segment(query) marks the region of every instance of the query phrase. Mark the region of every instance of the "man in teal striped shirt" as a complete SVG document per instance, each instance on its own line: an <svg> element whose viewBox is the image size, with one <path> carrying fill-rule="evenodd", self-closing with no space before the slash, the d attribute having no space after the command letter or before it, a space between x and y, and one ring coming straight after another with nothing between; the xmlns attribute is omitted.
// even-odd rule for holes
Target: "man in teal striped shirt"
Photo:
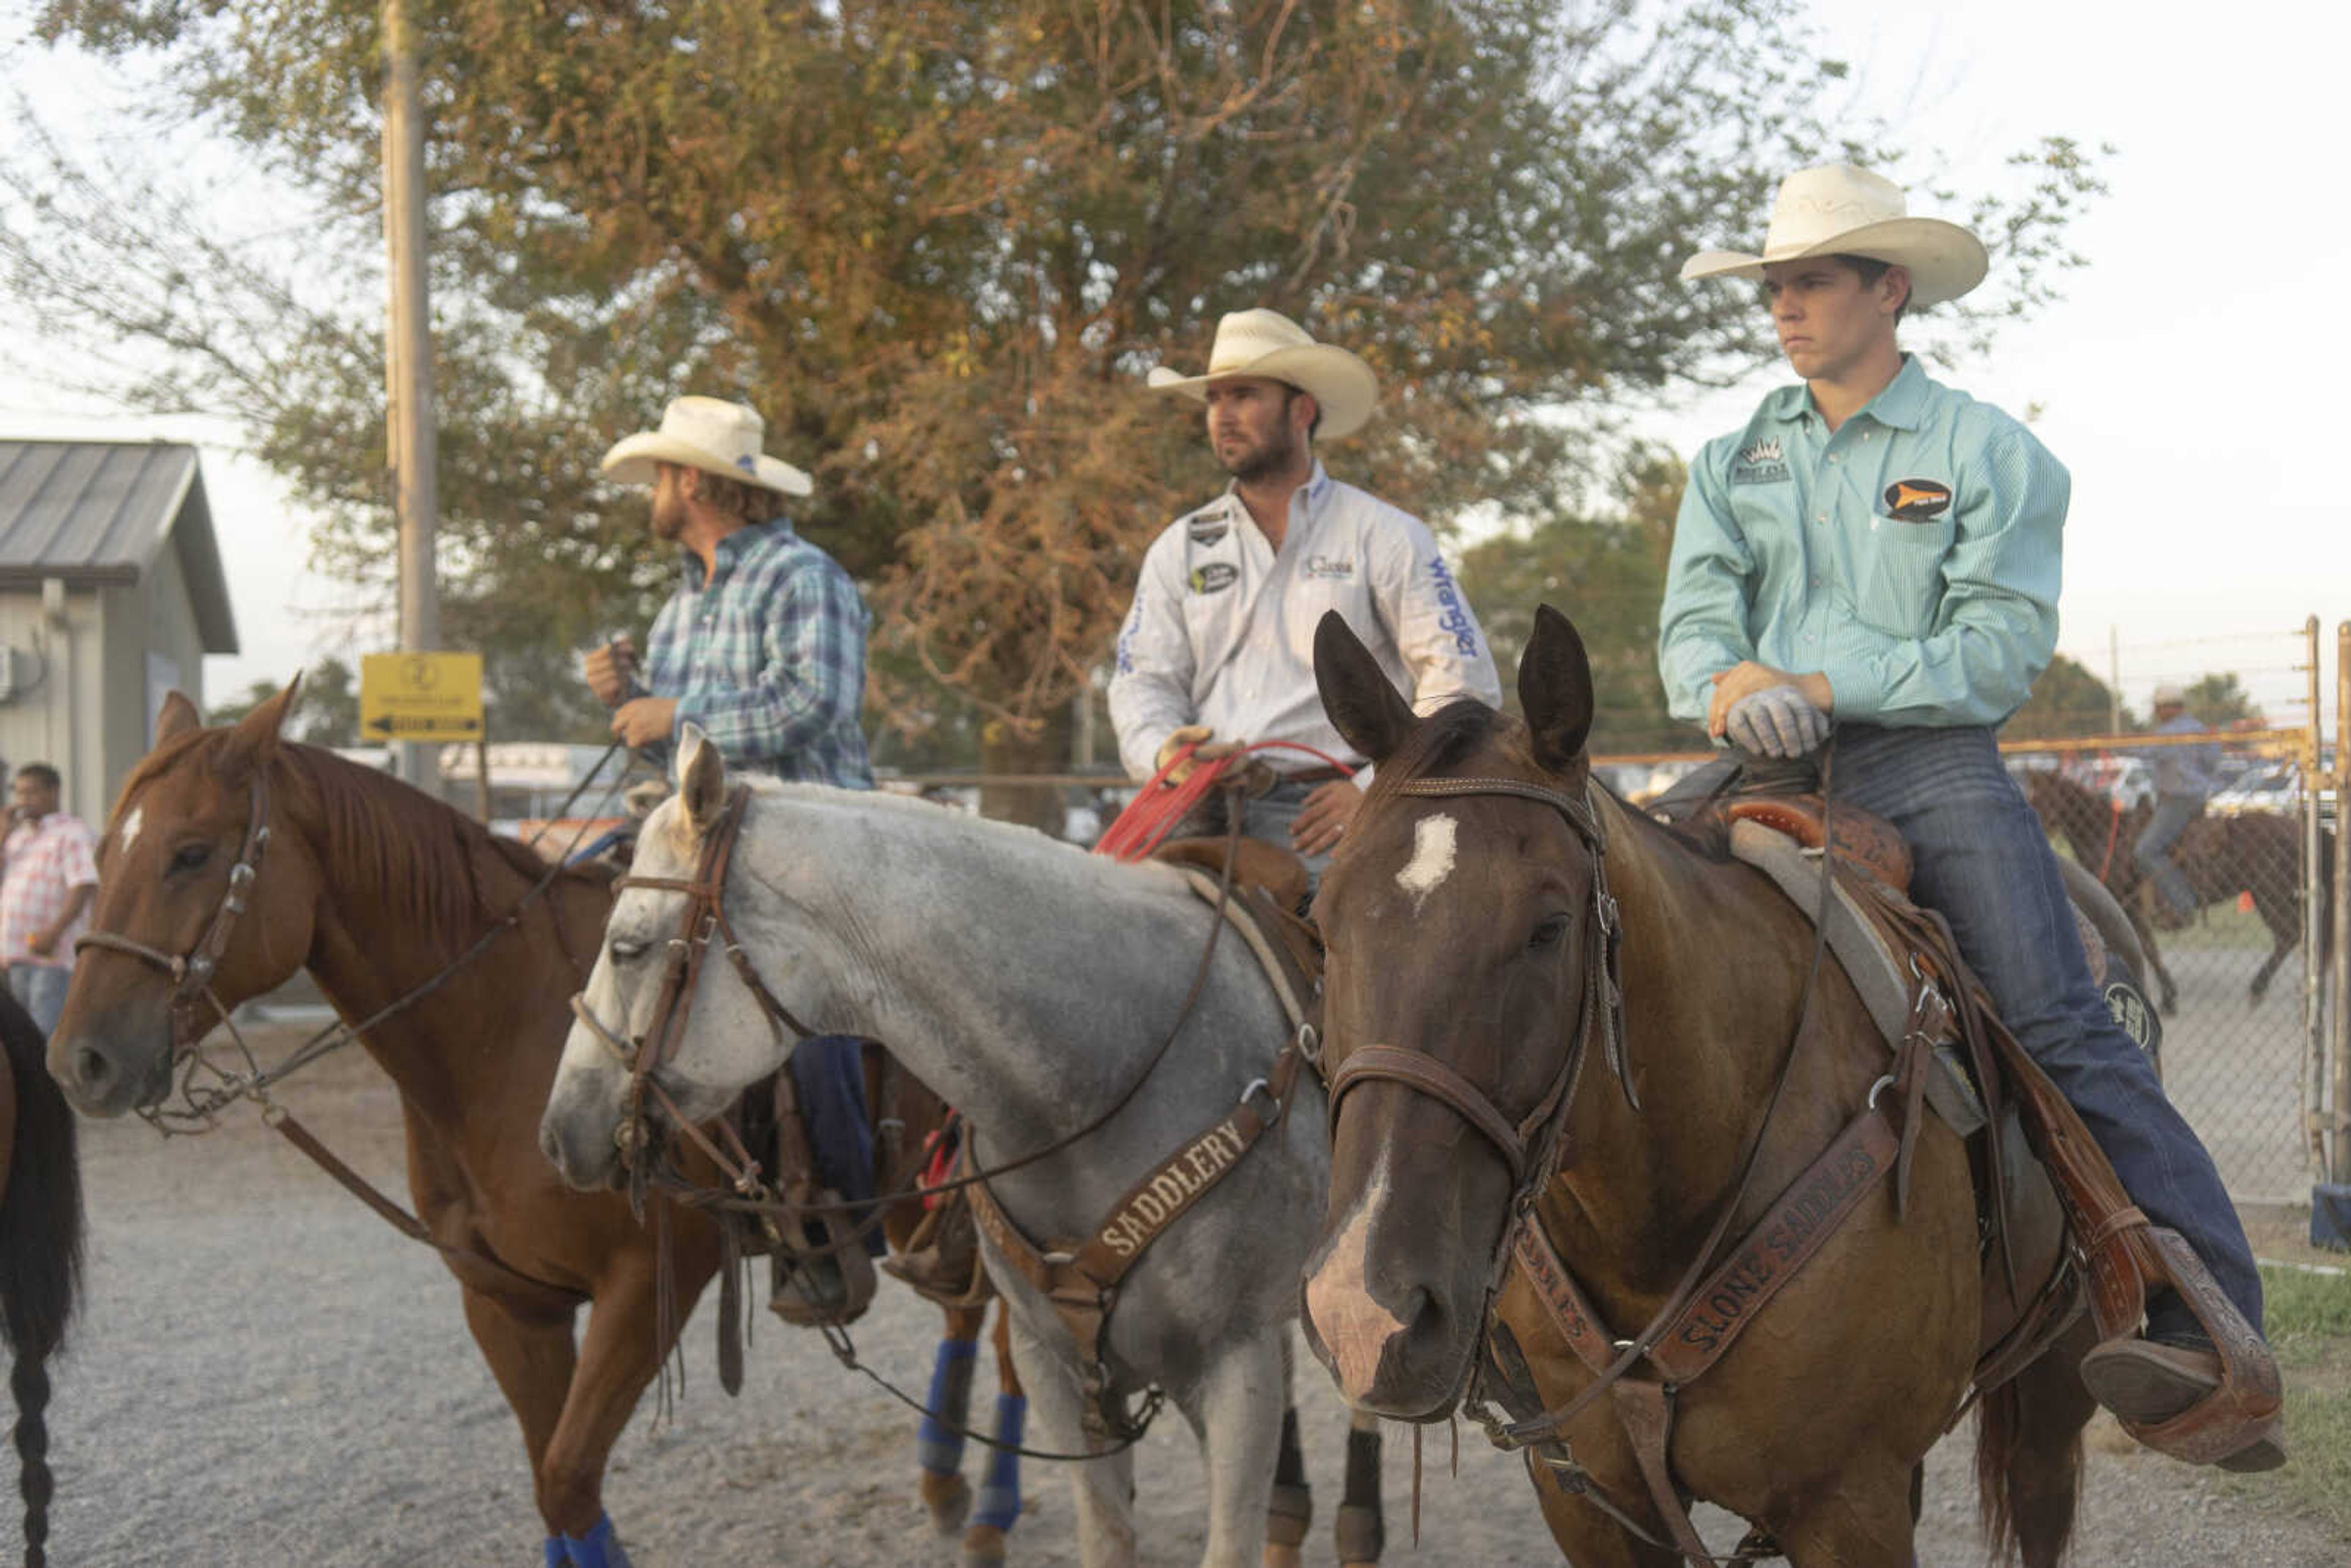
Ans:
<svg viewBox="0 0 2351 1568"><path fill-rule="evenodd" d="M2081 1114L2139 1209L2185 1237L2248 1325L2261 1328L2261 1286L2244 1234L2209 1155L2165 1096L2149 1062L2110 1016L2091 977L2047 838L1998 757L1992 729L2022 705L2054 651L2068 474L2022 423L1937 382L1896 344L1905 310L1960 297L1982 279L1989 261L1976 236L1955 225L1907 216L1899 187L1857 168L1829 164L1785 180L1761 256L1708 251L1685 265L1682 277L1760 279L1783 353L1803 383L1771 392L1743 429L1708 444L1692 465L1676 530L1661 622L1660 664L1672 711L1752 754L1782 758L1810 755L1836 729L1831 780L1837 800L1889 819L1913 847L1915 896L1943 915L2010 1028ZM2145 1338L2109 1341L2084 1360L2083 1380L2108 1408L2140 1423L2168 1419L2220 1385L2220 1363L2205 1329L2176 1292L2150 1301ZM2283 1437L2274 1419L2246 1432L2223 1466L2257 1470L2283 1462Z"/></svg>

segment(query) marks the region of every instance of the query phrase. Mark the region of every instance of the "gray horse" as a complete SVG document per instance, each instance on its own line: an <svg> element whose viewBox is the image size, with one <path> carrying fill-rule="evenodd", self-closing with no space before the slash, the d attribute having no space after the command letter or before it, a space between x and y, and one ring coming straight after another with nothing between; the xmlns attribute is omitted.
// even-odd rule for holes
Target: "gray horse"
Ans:
<svg viewBox="0 0 2351 1568"><path fill-rule="evenodd" d="M1115 1103L1177 1020L1213 915L1173 869L1092 857L1032 832L891 797L756 781L727 877L724 908L763 983L810 1028L882 1038L915 1075L966 1113L982 1166L1046 1146ZM1239 1568L1259 1559L1287 1394L1289 1325L1328 1186L1325 1104L1319 1087L1302 1081L1287 1116L1129 1272L1109 1325L1106 1358L1121 1386L1160 1385L1201 1441L1210 1497L1205 1566ZM1116 1197L1236 1103L1270 1065L1289 1031L1275 994L1246 946L1228 932L1180 1037L1123 1109L1098 1132L991 1185L1003 1209L1030 1239L1089 1235ZM683 1043L656 1077L686 1117L712 1117L780 1063L793 1041L772 1028L743 979L715 951L701 967ZM575 1186L611 1183L629 1070L591 1030L574 1027L542 1123L541 1145ZM642 1039L680 921L684 894L636 887L618 898L583 1003L615 1035ZM1019 1364L1043 1447L1083 1451L1079 1358L1053 1308L989 1247L989 1270L1010 1303ZM690 880L729 794L718 751L690 727L680 749L681 790L645 822L634 873ZM1134 1561L1131 1454L1071 1465L1080 1552L1089 1568Z"/></svg>

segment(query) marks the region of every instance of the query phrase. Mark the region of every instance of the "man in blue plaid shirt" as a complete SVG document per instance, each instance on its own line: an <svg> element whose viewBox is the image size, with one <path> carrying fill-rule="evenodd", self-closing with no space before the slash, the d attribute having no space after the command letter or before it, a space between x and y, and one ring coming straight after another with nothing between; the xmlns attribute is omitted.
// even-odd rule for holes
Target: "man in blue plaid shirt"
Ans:
<svg viewBox="0 0 2351 1568"><path fill-rule="evenodd" d="M717 745L729 764L795 780L870 789L872 779L860 719L869 617L852 580L827 553L799 537L788 519L769 515L778 497L811 494L810 476L763 453L763 421L747 407L717 399L684 396L668 404L660 430L629 435L605 455L601 472L620 483L653 485L652 526L656 538L683 547L685 579L656 618L642 679L632 646L623 638L586 656L583 672L594 694L613 710L612 734L650 759L665 764L681 726L691 720Z"/></svg>

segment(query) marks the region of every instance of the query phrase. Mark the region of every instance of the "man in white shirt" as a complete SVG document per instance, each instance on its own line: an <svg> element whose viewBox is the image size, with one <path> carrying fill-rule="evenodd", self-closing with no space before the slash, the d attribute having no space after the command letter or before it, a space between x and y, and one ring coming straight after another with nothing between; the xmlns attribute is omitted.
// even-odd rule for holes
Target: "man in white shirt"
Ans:
<svg viewBox="0 0 2351 1568"><path fill-rule="evenodd" d="M1362 427L1376 402L1376 380L1364 361L1344 349L1315 342L1291 320L1267 309L1228 314L1218 324L1207 374L1188 378L1163 367L1152 371L1149 385L1204 402L1208 440L1234 481L1221 497L1170 525L1147 551L1133 607L1121 632L1108 701L1125 767L1136 779L1148 778L1189 743L1204 759L1268 739L1301 743L1359 769L1353 781L1303 753L1279 748L1260 754L1280 778L1269 791L1246 802L1242 831L1298 852L1316 877L1362 800L1369 767L1339 736L1322 711L1311 668L1314 627L1335 608L1423 711L1461 694L1499 706L1500 685L1484 636L1428 528L1418 518L1328 476L1311 448L1315 435L1336 440Z"/></svg>

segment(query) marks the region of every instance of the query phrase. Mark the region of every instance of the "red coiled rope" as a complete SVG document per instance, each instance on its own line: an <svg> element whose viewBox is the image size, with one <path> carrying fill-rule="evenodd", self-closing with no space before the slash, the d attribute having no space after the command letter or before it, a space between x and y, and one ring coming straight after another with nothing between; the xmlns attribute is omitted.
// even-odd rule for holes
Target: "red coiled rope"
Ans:
<svg viewBox="0 0 2351 1568"><path fill-rule="evenodd" d="M1213 789L1228 768L1257 752L1277 748L1304 753L1352 778L1355 769L1314 747L1296 742L1271 740L1249 744L1228 755L1195 765L1179 781L1170 782L1168 778L1191 759L1199 743L1186 746L1155 773L1098 840L1092 852L1132 862L1147 857L1162 843L1182 818Z"/></svg>

